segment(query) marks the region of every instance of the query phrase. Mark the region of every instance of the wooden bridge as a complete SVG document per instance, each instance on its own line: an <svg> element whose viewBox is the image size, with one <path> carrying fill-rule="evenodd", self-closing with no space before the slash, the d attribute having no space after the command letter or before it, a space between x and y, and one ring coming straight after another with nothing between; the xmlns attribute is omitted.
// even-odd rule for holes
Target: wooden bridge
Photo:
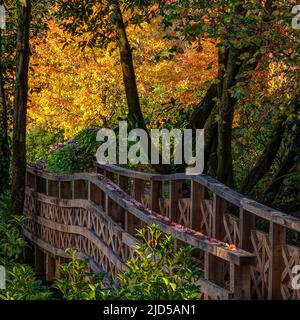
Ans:
<svg viewBox="0 0 300 320"><path fill-rule="evenodd" d="M26 225L23 231L24 235L32 245L36 269L41 274L45 274L48 280L59 276L59 265L68 259L65 248L77 248L81 256L89 259L91 269L95 271L105 271L113 278L120 272L127 270L124 261L133 256L135 244L139 241L135 238L135 229L155 222L163 233L175 235L178 246L184 243L195 248L194 261L201 266L202 275L199 281L201 288L200 299L300 299L300 290L293 290L291 283L293 277L292 268L296 265L300 265L300 249L294 241L299 238L300 220L269 208L241 195L208 176L188 176L184 174L162 175L147 174L109 165L96 165L97 172L90 174L86 173L70 175L50 174L36 167L28 167L25 205Z"/></svg>

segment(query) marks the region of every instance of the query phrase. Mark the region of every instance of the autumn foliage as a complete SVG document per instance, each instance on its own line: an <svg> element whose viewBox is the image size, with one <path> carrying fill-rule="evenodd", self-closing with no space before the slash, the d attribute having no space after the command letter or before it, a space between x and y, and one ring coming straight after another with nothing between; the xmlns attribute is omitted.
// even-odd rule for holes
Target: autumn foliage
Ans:
<svg viewBox="0 0 300 320"><path fill-rule="evenodd" d="M84 128L98 126L112 126L116 124L118 117L125 117L127 112L118 53L114 45L110 45L106 50L98 48L86 48L82 51L78 45L81 37L72 37L61 29L55 22L51 21L48 25L47 36L43 39L35 39L32 44L34 48L34 53L32 59L30 79L31 95L29 111L29 128L38 125L46 125L54 130L63 129L68 138ZM154 20L151 24L144 23L141 27L132 27L128 28L129 37L132 47L137 76L138 87L143 110L146 116L153 125L162 126L164 122L171 118L173 114L162 110L172 102L177 110L190 110L198 101L204 93L205 84L215 77L217 54L215 44L207 41L200 44L187 44L173 37L162 30ZM64 46L66 39L70 45Z"/></svg>

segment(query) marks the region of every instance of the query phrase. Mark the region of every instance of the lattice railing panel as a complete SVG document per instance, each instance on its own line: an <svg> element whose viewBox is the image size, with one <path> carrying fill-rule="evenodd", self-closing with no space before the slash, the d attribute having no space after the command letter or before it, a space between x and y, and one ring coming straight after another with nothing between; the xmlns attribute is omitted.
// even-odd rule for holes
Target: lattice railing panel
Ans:
<svg viewBox="0 0 300 320"><path fill-rule="evenodd" d="M259 299L267 299L268 297L269 272L271 254L268 234L258 230L252 230L251 235L251 240L256 258L257 258L257 266L251 267L252 293L253 296Z"/></svg>
<svg viewBox="0 0 300 320"><path fill-rule="evenodd" d="M287 245L282 249L282 253L284 262L284 270L281 277L281 291L283 299L288 300L299 300L300 298L300 290L295 290L292 285L292 281L296 274L293 274L293 267L297 265L300 265L300 248L293 246ZM299 271L296 272L299 273Z"/></svg>

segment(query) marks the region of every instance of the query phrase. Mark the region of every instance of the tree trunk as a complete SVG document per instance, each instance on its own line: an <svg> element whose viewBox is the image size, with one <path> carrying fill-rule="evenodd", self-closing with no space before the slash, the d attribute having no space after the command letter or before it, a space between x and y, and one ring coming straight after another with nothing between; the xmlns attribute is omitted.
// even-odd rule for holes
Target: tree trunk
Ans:
<svg viewBox="0 0 300 320"><path fill-rule="evenodd" d="M9 148L8 135L7 112L7 107L4 86L3 68L2 53L2 33L0 28L0 103L1 107L0 114L0 195L9 185Z"/></svg>
<svg viewBox="0 0 300 320"><path fill-rule="evenodd" d="M216 84L212 84L207 91L203 99L202 100L196 107L190 118L190 121L192 128L197 129L203 129L216 104L216 101L214 100L217 96L217 91L218 85Z"/></svg>
<svg viewBox="0 0 300 320"><path fill-rule="evenodd" d="M14 122L13 145L12 168L12 187L11 210L11 214L22 214L23 212L25 189L26 163L26 118L27 110L28 88L28 75L30 51L29 39L30 35L31 5L30 0L23 0L18 2L18 21L17 44L17 65L15 90L14 107Z"/></svg>
<svg viewBox="0 0 300 320"><path fill-rule="evenodd" d="M255 165L249 172L242 185L239 191L244 194L248 194L252 191L255 186L261 179L269 170L277 154L281 144L286 126L286 116L284 116L277 124L274 129L272 135L265 148Z"/></svg>
<svg viewBox="0 0 300 320"><path fill-rule="evenodd" d="M265 198L267 199L267 203L270 204L273 202L279 192L284 181L286 177L288 177L290 172L294 169L296 169L297 164L297 160L295 161L300 155L299 140L300 142L300 130L298 129L296 133L291 146L285 156L281 164L279 169L273 179L271 183L267 189L265 193Z"/></svg>
<svg viewBox="0 0 300 320"><path fill-rule="evenodd" d="M147 130L141 109L137 86L132 54L131 48L128 39L124 23L122 14L119 3L117 0L112 1L115 15L112 20L115 27L117 39L117 43L119 48L121 64L126 95L128 105L129 113L133 115L135 119L138 128Z"/></svg>
<svg viewBox="0 0 300 320"><path fill-rule="evenodd" d="M123 79L127 101L129 113L133 116L135 121L136 121L135 126L146 131L148 135L148 154L151 154L152 145L152 141L146 126L142 112L139 97L136 79L134 66L133 62L132 51L128 39L122 13L120 7L119 0L112 0L113 9L115 14L112 20L115 27L117 39L117 43L119 48L120 54L120 58L123 76ZM170 166L161 164L162 162L162 157L160 153L159 154L160 164L154 165L153 164L153 168L157 171L162 174L170 173Z"/></svg>
<svg viewBox="0 0 300 320"><path fill-rule="evenodd" d="M231 144L232 142L232 128L234 112L234 107L237 101L236 99L231 96L230 89L236 84L236 77L239 72L239 67L238 63L239 51L233 48L221 51L220 53L220 60L224 61L225 70L223 79L220 79L221 83L219 90L219 103L218 107L219 111L218 116L218 135L217 156L218 160L217 179L227 185L233 188L233 175L232 152Z"/></svg>

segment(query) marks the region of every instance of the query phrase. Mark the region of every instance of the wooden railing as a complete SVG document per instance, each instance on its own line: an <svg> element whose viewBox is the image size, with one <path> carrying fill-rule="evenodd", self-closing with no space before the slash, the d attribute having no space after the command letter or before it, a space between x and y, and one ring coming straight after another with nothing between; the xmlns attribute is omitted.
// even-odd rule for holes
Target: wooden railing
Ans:
<svg viewBox="0 0 300 320"><path fill-rule="evenodd" d="M33 167L28 167L25 213L28 218L23 234L35 245L35 263L38 271L45 272L49 279L59 276L59 265L67 258L64 249L75 246L83 257L89 258L92 270L105 270L113 277L127 268L123 262L134 254L134 246L138 241L135 237L135 229L144 225L154 223L164 232L175 236L179 246L183 242L195 248L194 261L202 267L203 273L199 281L201 288L201 298L210 299L270 299L274 298L295 299L299 298L299 291L291 289L292 268L295 264L299 264L300 248L288 243L300 229L300 221L296 219L261 205L256 202L246 198L207 176L187 176L183 174L177 174L165 176L148 174L108 165L97 165L97 174L56 175L41 171Z"/></svg>

